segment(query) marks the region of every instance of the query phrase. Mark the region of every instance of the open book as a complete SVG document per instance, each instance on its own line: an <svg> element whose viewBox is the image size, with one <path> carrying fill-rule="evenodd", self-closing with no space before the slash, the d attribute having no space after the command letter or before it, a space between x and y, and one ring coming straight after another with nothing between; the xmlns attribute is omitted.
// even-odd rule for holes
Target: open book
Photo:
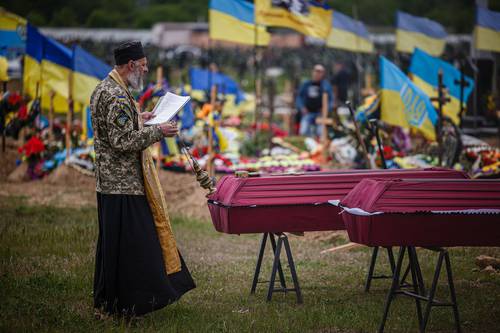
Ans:
<svg viewBox="0 0 500 333"><path fill-rule="evenodd" d="M146 125L152 125L164 123L172 120L175 115L179 112L190 99L190 96L181 96L168 92L163 96L161 97L155 106L152 112L155 116L155 117L149 120L144 123Z"/></svg>

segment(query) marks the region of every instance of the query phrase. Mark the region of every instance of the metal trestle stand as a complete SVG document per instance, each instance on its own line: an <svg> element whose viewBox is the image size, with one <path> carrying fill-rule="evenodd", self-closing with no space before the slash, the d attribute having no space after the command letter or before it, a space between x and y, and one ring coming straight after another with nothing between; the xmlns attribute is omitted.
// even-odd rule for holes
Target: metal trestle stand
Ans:
<svg viewBox="0 0 500 333"><path fill-rule="evenodd" d="M255 294L256 288L258 283L269 283L268 288L267 301L271 301L274 292L295 292L298 304L303 303L303 300L290 245L289 244L288 238L284 233L278 232L280 233L264 233L262 239L257 261L252 285L251 290L251 294ZM274 257L273 261L273 265L269 281L259 281L259 277L261 269L264 253L268 238L271 245ZM293 288L287 288L285 279L280 259L281 253L283 247L284 247L293 284ZM276 282L276 273L278 276L280 287L276 288L275 284ZM275 238L275 237L277 237L277 242Z"/></svg>
<svg viewBox="0 0 500 333"><path fill-rule="evenodd" d="M394 273L391 287L388 293L382 320L378 332L383 333L390 308L391 303L397 295L402 295L415 299L416 309L420 332L425 332L429 320L432 307L451 307L453 312L455 324L456 332L461 332L458 308L451 267L448 251L442 248L425 248L438 253L438 258L429 292L427 293L424 287L419 266L416 257L416 252L414 247L401 246L400 248ZM444 302L436 300L436 292L440 274L443 267L444 262L450 296L450 301ZM405 253L408 253L409 265L412 282L412 287L409 291L402 286L400 277ZM427 302L424 309L422 307L422 302Z"/></svg>

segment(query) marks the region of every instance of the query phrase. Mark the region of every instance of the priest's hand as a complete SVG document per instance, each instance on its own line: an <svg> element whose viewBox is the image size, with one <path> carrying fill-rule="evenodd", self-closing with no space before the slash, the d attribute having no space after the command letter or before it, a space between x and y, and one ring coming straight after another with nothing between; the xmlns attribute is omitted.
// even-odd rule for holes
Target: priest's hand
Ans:
<svg viewBox="0 0 500 333"><path fill-rule="evenodd" d="M173 137L178 134L179 130L176 123L168 122L167 123L163 123L159 125L160 128L163 134L163 136L168 137Z"/></svg>
<svg viewBox="0 0 500 333"><path fill-rule="evenodd" d="M151 112L142 112L144 113L140 113L141 117L141 118L143 121L147 121L154 118L156 116Z"/></svg>

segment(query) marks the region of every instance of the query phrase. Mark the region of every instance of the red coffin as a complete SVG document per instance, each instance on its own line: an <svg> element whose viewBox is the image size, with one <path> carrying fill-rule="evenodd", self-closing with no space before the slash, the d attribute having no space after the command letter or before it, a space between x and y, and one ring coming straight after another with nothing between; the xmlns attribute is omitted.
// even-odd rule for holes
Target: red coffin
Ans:
<svg viewBox="0 0 500 333"><path fill-rule="evenodd" d="M339 203L345 210L342 214L351 241L371 246L415 246L438 247L461 246L500 246L500 180L390 180L364 179Z"/></svg>
<svg viewBox="0 0 500 333"><path fill-rule="evenodd" d="M424 169L420 170L353 170L333 172L317 172L298 175L283 175L240 178L233 176L224 176L217 185L217 191L207 200L213 224L217 231L232 234L274 232L293 232L335 230L345 229L339 208L328 204L328 200L340 200L364 178L440 178L463 179L468 178L464 173L452 170L442 169Z"/></svg>

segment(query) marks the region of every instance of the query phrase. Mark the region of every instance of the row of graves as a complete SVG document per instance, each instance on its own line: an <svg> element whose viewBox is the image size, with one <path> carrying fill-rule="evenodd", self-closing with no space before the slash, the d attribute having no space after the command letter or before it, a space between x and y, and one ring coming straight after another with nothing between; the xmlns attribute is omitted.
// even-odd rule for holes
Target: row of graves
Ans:
<svg viewBox="0 0 500 333"><path fill-rule="evenodd" d="M163 77L162 68L158 67L156 82L147 86L136 98L142 110L150 111L160 97L169 91L182 95L191 95L191 100L178 115L176 120L181 130L181 136L166 139L153 148L159 168L180 172L191 172L192 166L190 162L192 158L212 176L243 171L262 174L285 173L296 173L343 168L386 168L407 169L440 166L466 171L472 178L497 178L500 174L500 150L477 138L462 134L460 128L446 120L441 124L439 139L431 143L417 131L390 125L380 121L380 93L376 93L369 83L365 89L366 96L356 110L349 104L339 105L333 114L324 109L316 124L323 128L321 137L302 137L295 135L297 131L293 123L293 91L286 91L280 95L275 95L272 86L268 95L262 96L243 93L235 81L226 75L196 68L189 69L190 83L179 87L170 87ZM38 100L30 101L15 92L4 92L1 104L4 143L6 136L18 140L19 156L17 163L25 169L27 179L41 179L63 163L70 165L83 173L92 175L94 167L93 137L89 108L82 110L81 116L59 118L50 110L43 112ZM438 110L447 102L446 91L443 86L434 100L439 102ZM189 155L185 154L184 148L189 148Z"/></svg>

